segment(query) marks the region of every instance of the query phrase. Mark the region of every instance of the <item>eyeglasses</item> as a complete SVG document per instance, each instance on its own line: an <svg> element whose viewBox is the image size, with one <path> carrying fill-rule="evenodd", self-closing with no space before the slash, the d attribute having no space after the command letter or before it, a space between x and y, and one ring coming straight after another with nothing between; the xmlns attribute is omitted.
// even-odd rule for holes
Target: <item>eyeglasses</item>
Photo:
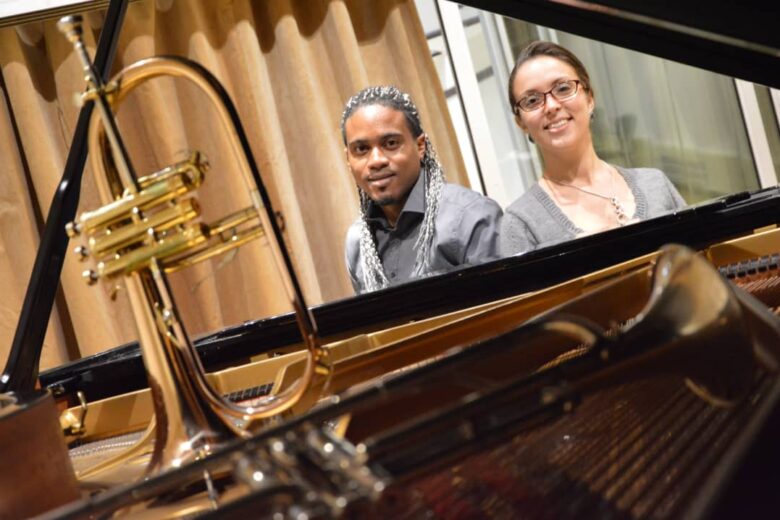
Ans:
<svg viewBox="0 0 780 520"><path fill-rule="evenodd" d="M515 114L518 114L518 109L527 112L533 111L540 108L545 104L547 95L550 95L558 101L564 101L573 98L577 94L579 86L581 82L578 80L566 80L555 84L551 89L545 92L532 92L522 97L515 103L514 110Z"/></svg>

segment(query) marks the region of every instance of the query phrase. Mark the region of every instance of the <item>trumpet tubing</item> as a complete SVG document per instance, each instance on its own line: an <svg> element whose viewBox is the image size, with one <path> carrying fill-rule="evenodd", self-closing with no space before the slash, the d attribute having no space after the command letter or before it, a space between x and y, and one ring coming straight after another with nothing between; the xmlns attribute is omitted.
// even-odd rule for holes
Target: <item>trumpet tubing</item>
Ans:
<svg viewBox="0 0 780 520"><path fill-rule="evenodd" d="M217 446L249 435L249 431L263 426L268 418L293 407L316 377L328 378L330 370L323 360L316 325L306 306L270 204L233 105L217 81L203 67L181 58L153 57L129 66L106 85L94 72L81 38L79 17L69 17L59 23L81 57L88 82L85 98L97 103L101 119L93 119L90 126L90 157L105 206L79 215L66 229L70 237L82 240L76 251L82 261L90 260L94 266L83 273L88 283L123 278L139 333L139 340L154 405L154 446L146 474L154 474L208 455ZM196 352L181 322L165 275L230 250L262 236L269 238L276 263L282 272L292 308L296 311L309 358L300 381L278 395L253 401L252 406L236 405L210 387ZM194 83L213 102L225 133L230 139L252 204L211 223L202 222L197 196L209 166L203 154L194 151L189 158L145 176L136 176L112 114L129 93L144 82L160 77L175 77ZM119 458L100 465L111 472L149 455L147 449L131 449ZM85 472L99 481L99 470Z"/></svg>

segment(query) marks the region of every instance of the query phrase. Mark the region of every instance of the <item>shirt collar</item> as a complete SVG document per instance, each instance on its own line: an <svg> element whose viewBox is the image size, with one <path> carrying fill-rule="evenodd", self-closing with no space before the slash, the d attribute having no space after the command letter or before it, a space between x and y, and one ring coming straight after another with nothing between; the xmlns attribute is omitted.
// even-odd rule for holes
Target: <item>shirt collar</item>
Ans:
<svg viewBox="0 0 780 520"><path fill-rule="evenodd" d="M399 215L396 227L406 220L405 215L418 214L422 215L425 211L425 181L424 183L425 172L421 171ZM390 226L380 206L371 201L369 205L367 220L372 224L378 224L387 230Z"/></svg>

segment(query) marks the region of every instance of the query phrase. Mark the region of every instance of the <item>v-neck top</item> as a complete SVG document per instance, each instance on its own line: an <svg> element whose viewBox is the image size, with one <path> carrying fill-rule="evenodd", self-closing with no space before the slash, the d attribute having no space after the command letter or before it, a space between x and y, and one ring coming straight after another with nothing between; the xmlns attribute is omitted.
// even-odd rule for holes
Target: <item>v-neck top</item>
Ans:
<svg viewBox="0 0 780 520"><path fill-rule="evenodd" d="M500 244L502 255L508 256L576 238L585 232L574 224L540 185L536 182L527 192L506 208L500 235ZM626 182L635 199L636 209L632 219L637 220L646 220L685 207L686 203L674 186L662 171L649 168L625 168L614 166Z"/></svg>

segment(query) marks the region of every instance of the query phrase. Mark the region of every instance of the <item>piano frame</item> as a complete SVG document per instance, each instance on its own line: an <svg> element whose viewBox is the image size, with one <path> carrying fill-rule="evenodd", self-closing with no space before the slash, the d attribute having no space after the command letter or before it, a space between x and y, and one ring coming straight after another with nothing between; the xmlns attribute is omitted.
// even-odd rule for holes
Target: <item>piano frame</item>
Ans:
<svg viewBox="0 0 780 520"><path fill-rule="evenodd" d="M510 258L315 307L313 311L325 341L332 342L360 333L367 333L547 287L655 251L664 243L675 242L697 249L777 224L780 204L776 187L752 193L739 193L666 216ZM726 0L708 1L706 10L697 2L623 2L616 0L589 2L578 0L467 0L462 3L504 15L513 16L621 46L780 88L780 34L774 31L779 9L750 4L735 10ZM82 390L90 401L142 389L147 383L137 343L131 343L40 373L41 385L52 390L57 397L76 405L76 393ZM233 326L200 338L195 344L208 372L246 363L252 356L294 349L301 340L292 313Z"/></svg>

